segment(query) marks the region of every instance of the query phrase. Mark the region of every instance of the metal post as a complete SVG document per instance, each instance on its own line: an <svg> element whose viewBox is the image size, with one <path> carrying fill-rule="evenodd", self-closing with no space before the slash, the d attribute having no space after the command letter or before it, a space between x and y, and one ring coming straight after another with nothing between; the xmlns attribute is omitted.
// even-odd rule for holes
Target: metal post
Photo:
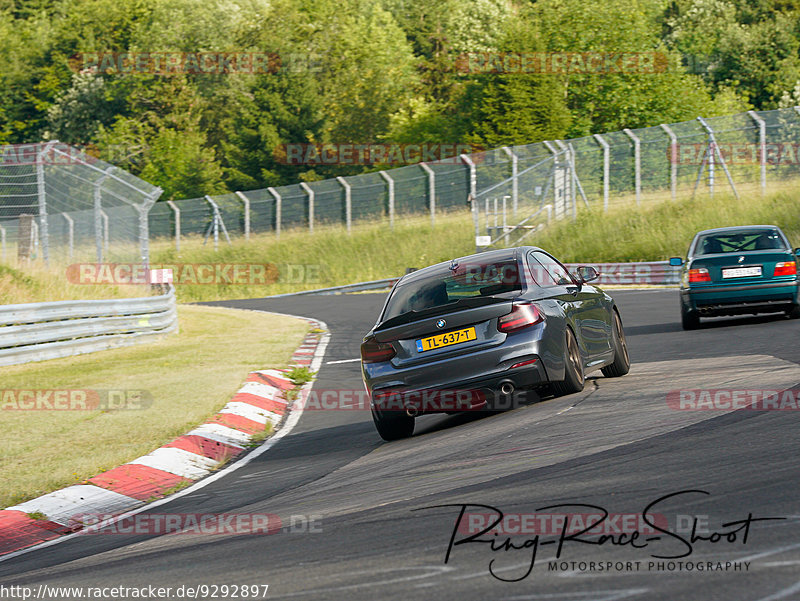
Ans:
<svg viewBox="0 0 800 601"><path fill-rule="evenodd" d="M301 182L300 185L307 194L308 196L308 217L309 233L313 233L314 229L314 209L315 193L313 189L305 182Z"/></svg>
<svg viewBox="0 0 800 601"><path fill-rule="evenodd" d="M248 198L240 191L236 191L235 193L239 199L243 201L244 207L244 233L245 239L249 241L250 235L250 202Z"/></svg>
<svg viewBox="0 0 800 601"><path fill-rule="evenodd" d="M564 189L560 190L556 180L561 175L563 170L560 167L559 155L563 152L556 149L550 141L543 141L544 146L550 151L553 156L552 182L548 181L548 190L551 183L554 193L554 204L556 216L558 220L563 213L563 200L559 200L559 192L564 192ZM543 195L542 201L543 203L545 198Z"/></svg>
<svg viewBox="0 0 800 601"><path fill-rule="evenodd" d="M602 148L603 156L603 174L602 178L603 184L603 210L608 211L610 184L609 180L610 170L610 147L600 134L595 134L594 138Z"/></svg>
<svg viewBox="0 0 800 601"><path fill-rule="evenodd" d="M49 260L49 239L47 217L47 209L45 183L44 166L45 157L52 147L58 141L51 141L45 145L43 149L37 154L36 166L37 188L37 192L41 235L42 257L46 265Z"/></svg>
<svg viewBox="0 0 800 601"><path fill-rule="evenodd" d="M34 258L38 257L39 241L39 226L35 219L31 221L31 246L34 250L33 249L33 254Z"/></svg>
<svg viewBox="0 0 800 601"><path fill-rule="evenodd" d="M572 210L573 218L574 220L576 217L576 194L574 162L571 152L571 147L569 147L561 140L556 140L554 141L565 155L567 164L567 179L569 199L569 203Z"/></svg>
<svg viewBox="0 0 800 601"><path fill-rule="evenodd" d="M640 202L641 192L641 166L640 143L640 139L628 128L622 130L633 142L634 146L634 158L635 180L635 193L637 206Z"/></svg>
<svg viewBox="0 0 800 601"><path fill-rule="evenodd" d="M388 190L388 208L390 229L393 229L395 213L395 190L394 181L386 171L380 171L379 173L383 179L387 182Z"/></svg>
<svg viewBox="0 0 800 601"><path fill-rule="evenodd" d="M351 231L352 215L352 206L351 187L343 177L339 176L336 179L344 189L345 193L345 208L346 230L349 235Z"/></svg>
<svg viewBox="0 0 800 601"><path fill-rule="evenodd" d="M577 205L576 201L577 197L575 193L576 192L580 193L582 199L586 207L589 208L589 203L580 181L577 175L576 160L576 153L573 145L570 141L569 146L569 154L571 158L572 176L574 189L573 190L573 200L574 216L577 217Z"/></svg>
<svg viewBox="0 0 800 601"><path fill-rule="evenodd" d="M470 194L468 197L468 200L473 219L476 240L480 233L480 227L479 220L478 207L476 199L474 195ZM476 247L476 252L478 252L477 249L477 244Z"/></svg>
<svg viewBox="0 0 800 601"><path fill-rule="evenodd" d="M678 153L677 137L668 125L662 123L660 126L670 138L670 151L669 155L670 163L670 178L671 196L672 200L675 200L677 195L677 171L679 158Z"/></svg>
<svg viewBox="0 0 800 601"><path fill-rule="evenodd" d="M180 252L181 223L181 212L177 205L173 201L169 200L167 203L169 207L173 210L175 217L175 240L176 252Z"/></svg>
<svg viewBox="0 0 800 601"><path fill-rule="evenodd" d="M111 165L104 173L93 185L93 199L95 238L95 242L97 263L103 263L103 242L102 211L102 185L110 173L115 167Z"/></svg>
<svg viewBox="0 0 800 601"><path fill-rule="evenodd" d="M708 152L709 156L709 170L713 170L713 162L715 154L721 165L733 192L736 198L739 199L739 195L729 171L716 142L714 131L702 117L697 117L697 119L701 124L708 134L709 138ZM710 174L709 178L712 185L713 184L713 180Z"/></svg>
<svg viewBox="0 0 800 601"><path fill-rule="evenodd" d="M147 196L145 202L137 207L139 211L139 227L140 249L142 264L148 267L149 263L149 228L148 217L149 211L164 191L160 188L156 188L151 194Z"/></svg>
<svg viewBox="0 0 800 601"><path fill-rule="evenodd" d="M477 179L476 166L470 156L466 154L461 154L460 157L461 161L466 164L469 170L469 193L473 195L473 196L477 194L476 187L477 189Z"/></svg>
<svg viewBox="0 0 800 601"><path fill-rule="evenodd" d="M279 238L281 233L282 225L282 198L281 196L274 187L268 187L268 190L275 200L275 208L274 212L275 226L274 225L276 237ZM313 194L312 196L312 204L313 202ZM249 208L249 201L248 206ZM313 225L312 230L313 232Z"/></svg>
<svg viewBox="0 0 800 601"><path fill-rule="evenodd" d="M0 225L0 241L1 249L0 259L5 263L6 253L6 231L4 227Z"/></svg>
<svg viewBox="0 0 800 601"><path fill-rule="evenodd" d="M509 157L511 160L512 167L511 171L512 183L512 192L511 196L512 200L512 209L515 216L518 210L518 155L510 148L506 146L501 148Z"/></svg>
<svg viewBox="0 0 800 601"><path fill-rule="evenodd" d="M766 124L764 119L759 116L757 112L750 110L748 114L758 126L759 132L759 148L760 178L761 192L762 196L766 194Z"/></svg>
<svg viewBox="0 0 800 601"><path fill-rule="evenodd" d="M217 204L210 195L203 196L212 207L213 217L212 225L214 237L214 244L215 252L218 248L219 229L221 228L229 244L232 244Z"/></svg>
<svg viewBox="0 0 800 601"><path fill-rule="evenodd" d="M71 260L73 256L74 246L74 220L66 213L62 213L62 217L67 221L68 225L68 246L69 250L68 255Z"/></svg>
<svg viewBox="0 0 800 601"><path fill-rule="evenodd" d="M431 225L435 226L435 173L426 162L420 162L419 166L427 173L428 177L429 205L431 220Z"/></svg>
<svg viewBox="0 0 800 601"><path fill-rule="evenodd" d="M101 209L100 212L103 224L103 233L104 253L106 258L108 258L109 250L109 242L110 238L109 229L109 218L105 211Z"/></svg>

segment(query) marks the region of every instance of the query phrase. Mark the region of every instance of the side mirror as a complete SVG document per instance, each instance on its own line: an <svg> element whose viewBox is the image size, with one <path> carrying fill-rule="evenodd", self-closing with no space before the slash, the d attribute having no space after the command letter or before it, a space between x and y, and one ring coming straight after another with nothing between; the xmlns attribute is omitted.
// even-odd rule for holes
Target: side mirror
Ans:
<svg viewBox="0 0 800 601"><path fill-rule="evenodd" d="M582 283L588 282L596 279L600 276L597 271L594 267L590 266L579 266L576 270L576 274L581 282Z"/></svg>
<svg viewBox="0 0 800 601"><path fill-rule="evenodd" d="M678 257L671 257L669 260L669 265L672 266L682 266L684 262L682 258Z"/></svg>
<svg viewBox="0 0 800 601"><path fill-rule="evenodd" d="M795 248L795 254L800 255L800 248Z"/></svg>

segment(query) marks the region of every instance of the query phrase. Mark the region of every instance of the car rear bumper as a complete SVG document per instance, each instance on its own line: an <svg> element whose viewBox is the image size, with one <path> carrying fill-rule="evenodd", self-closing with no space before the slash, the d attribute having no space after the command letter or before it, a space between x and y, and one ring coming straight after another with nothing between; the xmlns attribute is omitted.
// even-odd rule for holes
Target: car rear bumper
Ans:
<svg viewBox="0 0 800 601"><path fill-rule="evenodd" d="M724 315L747 314L782 311L798 302L798 285L796 280L793 281L735 285L712 285L690 288L682 288L680 292L682 304L686 310L695 311L701 315Z"/></svg>
<svg viewBox="0 0 800 601"><path fill-rule="evenodd" d="M388 385L370 389L372 407L379 411L401 410L414 409L416 414L443 413L452 413L487 408L509 408L514 403L532 400L535 394L531 389L548 382L546 370L540 357L530 354L516 357L500 365L490 373L470 378L456 378L446 384L421 388L415 388L399 385ZM524 363L518 367L511 367L518 363ZM506 393L500 392L506 387Z"/></svg>

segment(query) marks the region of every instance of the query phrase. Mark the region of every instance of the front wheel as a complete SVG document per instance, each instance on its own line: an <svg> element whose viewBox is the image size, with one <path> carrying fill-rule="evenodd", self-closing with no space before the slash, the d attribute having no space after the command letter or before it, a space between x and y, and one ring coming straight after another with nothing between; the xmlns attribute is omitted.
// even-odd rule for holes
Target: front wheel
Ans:
<svg viewBox="0 0 800 601"><path fill-rule="evenodd" d="M402 410L378 411L373 406L371 410L374 423L379 434L384 441L393 441L412 436L415 424L414 419Z"/></svg>
<svg viewBox="0 0 800 601"><path fill-rule="evenodd" d="M800 319L800 305L794 303L786 312L787 317L790 319Z"/></svg>
<svg viewBox="0 0 800 601"><path fill-rule="evenodd" d="M630 363L628 351L620 316L615 309L613 313L613 337L614 359L611 364L601 369L604 376L609 377L619 377L628 373L630 368Z"/></svg>
<svg viewBox="0 0 800 601"><path fill-rule="evenodd" d="M565 377L563 381L552 383L552 390L556 396L565 395L579 392L583 390L585 381L584 376L583 364L580 356L580 352L574 334L570 328L566 328L565 353L564 359L565 363Z"/></svg>

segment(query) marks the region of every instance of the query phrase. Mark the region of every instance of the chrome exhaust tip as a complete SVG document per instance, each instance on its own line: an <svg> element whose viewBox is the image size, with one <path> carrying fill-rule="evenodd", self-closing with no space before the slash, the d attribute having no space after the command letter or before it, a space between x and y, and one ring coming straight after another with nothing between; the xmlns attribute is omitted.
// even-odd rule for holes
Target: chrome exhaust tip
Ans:
<svg viewBox="0 0 800 601"><path fill-rule="evenodd" d="M411 407L406 408L406 413L409 417L413 418L417 416L419 412L417 408Z"/></svg>
<svg viewBox="0 0 800 601"><path fill-rule="evenodd" d="M510 382L505 382L500 385L500 390L502 394L507 396L511 395L514 391L514 385Z"/></svg>

